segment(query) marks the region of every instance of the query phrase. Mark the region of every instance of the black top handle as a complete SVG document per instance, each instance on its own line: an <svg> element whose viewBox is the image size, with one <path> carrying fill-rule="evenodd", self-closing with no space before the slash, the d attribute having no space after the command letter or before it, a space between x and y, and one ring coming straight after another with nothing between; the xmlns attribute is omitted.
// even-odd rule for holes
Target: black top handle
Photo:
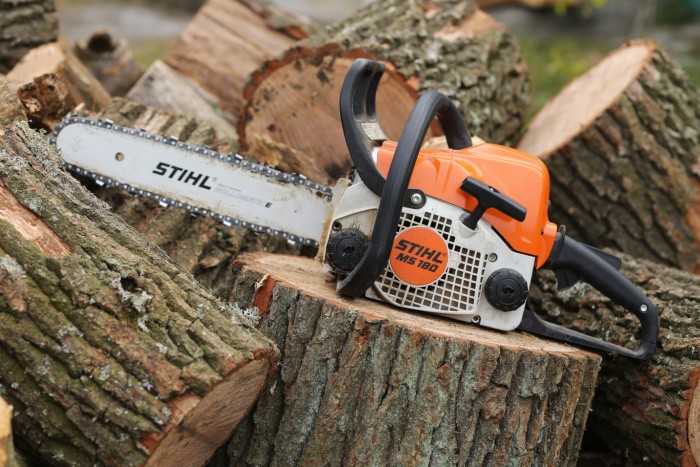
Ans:
<svg viewBox="0 0 700 467"><path fill-rule="evenodd" d="M452 143L454 150L471 146L471 139L463 119L453 102L444 95L434 91L429 91L420 98L410 114L397 146L386 181L379 175L383 185L376 219L369 244L360 262L338 286L338 291L343 295L355 297L360 296L373 284L385 268L389 258L410 179L423 141L434 117L437 117L447 137ZM376 169L369 153L356 154L362 161L368 162ZM348 140L349 147L353 144ZM356 134L356 129L350 133Z"/></svg>
<svg viewBox="0 0 700 467"><path fill-rule="evenodd" d="M380 80L385 70L385 65L381 62L364 59L357 59L350 68L342 85L340 97L340 115L347 146L356 171L365 185L378 196L382 196L385 180L378 170L372 158L372 142L378 145L388 139L377 120L376 103L376 95ZM472 146L471 138L464 121L455 107L451 111L443 110L443 117L438 116L447 140L448 146L454 150ZM434 114L428 117L428 126L432 121Z"/></svg>

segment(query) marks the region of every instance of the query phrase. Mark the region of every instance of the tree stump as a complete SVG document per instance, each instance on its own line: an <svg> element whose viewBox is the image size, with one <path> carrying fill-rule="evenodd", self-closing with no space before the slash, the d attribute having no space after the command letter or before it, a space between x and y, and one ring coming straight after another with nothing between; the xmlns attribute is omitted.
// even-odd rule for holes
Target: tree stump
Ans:
<svg viewBox="0 0 700 467"><path fill-rule="evenodd" d="M49 131L56 127L63 117L80 104L84 104L84 108L89 111L100 111L110 102L110 95L91 73L63 43L51 43L31 50L13 69L7 76L10 85L17 93L33 126Z"/></svg>
<svg viewBox="0 0 700 467"><path fill-rule="evenodd" d="M192 273L199 282L211 289L216 296L222 296L231 283L231 263L240 251L261 251L292 253L302 251L301 247L288 244L284 239L257 234L247 229L227 227L220 222L207 217L194 217L185 209L163 208L155 201L135 196L116 188L101 188L92 182L85 181L90 190L109 204L113 211L149 240L160 247L173 259ZM218 137L212 125L203 124L190 117L184 117L117 98L109 107L95 117L110 119L119 125L144 129L155 134L168 134L192 144L208 145L225 153L236 149L234 143Z"/></svg>
<svg viewBox="0 0 700 467"><path fill-rule="evenodd" d="M700 329L697 325L700 307L700 277L646 260L641 260L619 253L623 261L622 272L646 294L660 311L660 330L659 343L651 362L641 362L620 357L604 358L589 427L610 446L625 453L636 464L672 465L685 466L700 465L700 388L698 384L700 372ZM553 273L539 272L534 278L529 301L534 309L543 312L545 319L588 334L622 345L638 346L635 340L639 327L636 319L617 307L586 284L580 284L564 292L557 293Z"/></svg>
<svg viewBox="0 0 700 467"><path fill-rule="evenodd" d="M105 208L103 204L59 168L56 151L23 123L0 129L0 381L4 396L15 409L15 436L53 465L172 465L186 461L194 465L204 464L248 411L276 366L278 350L232 308L213 298L189 274Z"/></svg>
<svg viewBox="0 0 700 467"><path fill-rule="evenodd" d="M700 153L700 93L677 64L655 43L647 41L632 41L615 51L584 75L571 83L538 113L517 148L543 159L549 168L551 179L552 219L567 226L572 237L596 246L604 246L680 268L700 272L700 218L698 160Z"/></svg>
<svg viewBox="0 0 700 467"><path fill-rule="evenodd" d="M143 68L135 62L133 55L125 39L114 40L107 30L102 30L95 33L86 41L78 41L73 48L73 52L101 83L109 94L113 96L124 96L139 79L144 72Z"/></svg>
<svg viewBox="0 0 700 467"><path fill-rule="evenodd" d="M283 56L268 60L252 75L244 91L245 105L238 122L239 138L244 149L256 153L255 135L266 134L274 140L299 150L321 163L331 180L344 173L349 165L338 109L340 87L351 62L358 56L386 61L389 71L378 91L378 117L390 139L397 140L419 93L432 89L443 92L457 104L471 131L500 144L512 142L520 128L528 100L528 76L517 41L504 28L470 2L451 0L408 2L393 0L380 0L372 3L348 18L288 50Z"/></svg>
<svg viewBox="0 0 700 467"><path fill-rule="evenodd" d="M168 52L164 62L184 76L190 78L217 97L219 106L233 123L242 107L242 91L249 73L253 71L265 60L285 51L297 40L305 37L316 28L311 24L273 7L270 2L251 0L208 0L188 25Z"/></svg>
<svg viewBox="0 0 700 467"><path fill-rule="evenodd" d="M6 73L30 50L41 45L55 41L58 36L58 18L54 0L0 0L0 73Z"/></svg>
<svg viewBox="0 0 700 467"><path fill-rule="evenodd" d="M126 98L154 108L163 109L182 115L191 115L201 122L212 126L220 138L237 140L237 134L234 127L216 106L216 99L190 79L184 78L160 60L156 60L127 93Z"/></svg>
<svg viewBox="0 0 700 467"><path fill-rule="evenodd" d="M311 259L276 255L255 254L237 263L237 277L230 300L241 307L256 307L260 330L276 342L282 353L281 368L261 396L253 413L239 426L228 447L231 465L463 465L575 465L600 363L600 357L578 349L517 332L501 333L424 314L412 313L363 299L345 300L336 294L334 284L323 274L321 265Z"/></svg>

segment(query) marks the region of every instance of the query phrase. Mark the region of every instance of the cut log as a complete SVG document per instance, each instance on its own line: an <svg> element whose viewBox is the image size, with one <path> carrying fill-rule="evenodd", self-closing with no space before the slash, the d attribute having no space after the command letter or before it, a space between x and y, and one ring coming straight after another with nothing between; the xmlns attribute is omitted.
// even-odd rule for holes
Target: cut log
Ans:
<svg viewBox="0 0 700 467"><path fill-rule="evenodd" d="M216 105L216 99L200 86L194 82L180 75L160 60L156 60L138 82L131 88L126 96L129 99L154 108L168 110L177 114L194 116L198 121L210 124L216 131L218 137L237 140L237 134L233 125L228 122Z"/></svg>
<svg viewBox="0 0 700 467"><path fill-rule="evenodd" d="M240 251L300 252L302 247L290 245L286 240L255 233L247 229L233 228L207 217L194 217L184 209L163 208L155 201L132 195L115 188L101 188L92 183L88 183L89 188L99 197L107 202L113 211L152 242L159 246L172 258L191 272L195 278L219 296L231 285L231 263ZM200 123L191 117L183 117L117 98L105 111L95 116L111 120L120 125L144 129L153 133L173 135L186 142L194 144L209 145L222 152L230 151L234 143L223 139L218 139L212 126Z"/></svg>
<svg viewBox="0 0 700 467"><path fill-rule="evenodd" d="M50 43L32 50L19 62L7 76L11 89L16 90L33 127L52 131L62 118L80 104L84 104L84 108L89 111L97 111L103 109L110 101L110 95L86 67L61 43Z"/></svg>
<svg viewBox="0 0 700 467"><path fill-rule="evenodd" d="M199 11L170 49L165 59L166 63L183 75L192 79L217 97L220 106L232 123L242 108L242 91L248 75L265 60L285 51L297 40L305 37L316 27L275 8L269 2L252 0L209 0Z"/></svg>
<svg viewBox="0 0 700 467"><path fill-rule="evenodd" d="M143 68L135 62L133 55L125 39L114 40L107 30L100 30L92 35L87 41L80 41L74 45L73 52L101 83L107 92L113 96L123 96L128 92L144 73Z"/></svg>
<svg viewBox="0 0 700 467"><path fill-rule="evenodd" d="M340 298L317 262L306 258L257 254L237 263L238 272L230 300L242 307L256 307L260 318L259 329L276 342L283 355L279 375L269 382L254 411L237 430L228 447L231 465L542 465L575 466L601 357L578 349L515 332L501 333L424 314L413 313L362 299L348 301Z"/></svg>
<svg viewBox="0 0 700 467"><path fill-rule="evenodd" d="M338 109L339 91L350 62L357 57L375 58L386 62L391 71L379 89L377 106L380 121L391 139L397 140L418 94L430 89L442 92L455 102L472 132L499 144L511 143L520 129L528 99L528 75L517 41L503 26L475 7L473 2L452 0L408 2L396 0L381 0L372 3L349 18L287 51L285 55L268 61L252 75L244 92L246 103L238 124L239 138L244 149L256 152L255 135L266 133L273 139L303 152L326 167L330 178L337 178L349 165Z"/></svg>
<svg viewBox="0 0 700 467"><path fill-rule="evenodd" d="M23 107L16 94L16 93L9 88L7 79L4 76L0 75L0 126L5 126L17 121L25 120L26 118Z"/></svg>
<svg viewBox="0 0 700 467"><path fill-rule="evenodd" d="M55 41L58 36L59 23L54 0L0 0L0 73L6 73L30 50L41 45Z"/></svg>
<svg viewBox="0 0 700 467"><path fill-rule="evenodd" d="M620 357L604 359L589 427L612 448L624 453L637 465L666 465L689 466L700 465L700 328L697 324L700 317L700 277L645 260L638 260L628 255L620 254L623 260L622 272L646 294L660 311L660 338L654 357L647 363ZM541 272L535 275L529 301L535 310L541 311L545 319L617 344L636 347L639 326L635 318L616 307L589 286L581 284L565 292L556 293L554 274Z"/></svg>
<svg viewBox="0 0 700 467"><path fill-rule="evenodd" d="M677 64L655 43L647 41L632 41L615 51L584 75L571 83L537 114L517 148L543 159L549 168L551 179L552 219L568 227L573 237L596 246L607 246L633 255L688 270L700 271L700 217L698 163L700 152L700 93Z"/></svg>
<svg viewBox="0 0 700 467"><path fill-rule="evenodd" d="M203 465L248 411L274 369L278 354L273 344L252 327L240 313L216 299L163 253L106 209L104 205L58 167L56 150L45 143L42 136L22 124L0 130L0 378L5 399L15 407L14 435L45 459L40 465L175 465L186 461L192 465Z"/></svg>

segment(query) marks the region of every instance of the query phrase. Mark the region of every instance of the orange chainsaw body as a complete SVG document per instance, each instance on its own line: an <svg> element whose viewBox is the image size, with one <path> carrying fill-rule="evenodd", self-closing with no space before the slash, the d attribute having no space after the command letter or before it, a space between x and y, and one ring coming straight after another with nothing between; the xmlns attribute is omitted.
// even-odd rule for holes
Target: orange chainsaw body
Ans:
<svg viewBox="0 0 700 467"><path fill-rule="evenodd" d="M470 211L476 207L477 202L472 196L460 189L462 182L471 176L495 188L524 206L528 210L524 222L519 222L495 210L488 210L483 216L510 246L515 251L535 257L536 268L540 268L550 256L558 227L548 219L548 208L550 184L547 168L539 159L515 149L493 144L481 144L460 150L427 148L420 151L408 187L421 190L427 195ZM377 154L377 168L383 176L387 176L397 144L391 140L383 143Z"/></svg>

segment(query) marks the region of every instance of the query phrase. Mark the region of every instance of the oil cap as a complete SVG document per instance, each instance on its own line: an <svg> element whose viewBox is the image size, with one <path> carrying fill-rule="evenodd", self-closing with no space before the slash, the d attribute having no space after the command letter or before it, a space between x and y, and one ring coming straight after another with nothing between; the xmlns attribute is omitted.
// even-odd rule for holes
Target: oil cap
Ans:
<svg viewBox="0 0 700 467"><path fill-rule="evenodd" d="M505 268L497 270L487 280L485 286L485 294L488 301L494 308L503 311L513 311L517 309L526 302L528 294L528 284L524 277L518 272L512 269Z"/></svg>
<svg viewBox="0 0 700 467"><path fill-rule="evenodd" d="M347 273L351 272L359 263L362 259L369 243L368 237L358 229L352 228L348 228L339 231L331 236L326 249L328 261L334 270L338 272Z"/></svg>

